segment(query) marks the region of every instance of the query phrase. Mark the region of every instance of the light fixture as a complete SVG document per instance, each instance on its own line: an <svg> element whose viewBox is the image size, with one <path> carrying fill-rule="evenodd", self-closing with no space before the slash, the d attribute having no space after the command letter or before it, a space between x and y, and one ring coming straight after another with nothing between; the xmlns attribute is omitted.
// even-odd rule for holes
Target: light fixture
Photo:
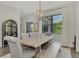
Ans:
<svg viewBox="0 0 79 59"><path fill-rule="evenodd" d="M37 11L36 12L36 18L39 20L41 20L41 17L44 16L44 12L41 6L41 1L39 1L39 7Z"/></svg>

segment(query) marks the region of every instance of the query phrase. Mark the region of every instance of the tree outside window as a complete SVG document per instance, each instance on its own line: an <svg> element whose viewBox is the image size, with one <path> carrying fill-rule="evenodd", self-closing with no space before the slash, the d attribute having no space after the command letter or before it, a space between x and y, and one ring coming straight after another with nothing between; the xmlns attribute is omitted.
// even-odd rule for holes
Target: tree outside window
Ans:
<svg viewBox="0 0 79 59"><path fill-rule="evenodd" d="M54 15L50 17L52 17L51 20L51 31L54 33L62 33L62 20L63 22L62 15L60 14L58 15Z"/></svg>

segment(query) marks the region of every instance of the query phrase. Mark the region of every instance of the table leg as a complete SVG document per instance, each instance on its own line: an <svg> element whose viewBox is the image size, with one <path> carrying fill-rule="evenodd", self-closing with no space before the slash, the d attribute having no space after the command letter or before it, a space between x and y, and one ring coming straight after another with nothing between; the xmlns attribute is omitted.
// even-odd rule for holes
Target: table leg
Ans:
<svg viewBox="0 0 79 59"><path fill-rule="evenodd" d="M41 53L41 47L40 45L37 49L36 47L35 56L34 54L33 58L39 58L39 57Z"/></svg>
<svg viewBox="0 0 79 59"><path fill-rule="evenodd" d="M36 48L35 53L36 54L32 57L35 58L36 58L38 54L38 49L40 48Z"/></svg>
<svg viewBox="0 0 79 59"><path fill-rule="evenodd" d="M37 58L39 58L39 57L41 53L41 45L40 47L39 45L38 50Z"/></svg>

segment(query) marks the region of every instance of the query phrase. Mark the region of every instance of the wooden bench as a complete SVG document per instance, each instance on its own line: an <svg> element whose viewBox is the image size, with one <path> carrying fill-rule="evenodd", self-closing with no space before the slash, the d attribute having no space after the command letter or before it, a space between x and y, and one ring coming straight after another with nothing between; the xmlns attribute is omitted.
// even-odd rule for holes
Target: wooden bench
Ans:
<svg viewBox="0 0 79 59"><path fill-rule="evenodd" d="M42 58L56 58L57 54L60 50L61 46L61 43L57 42L54 42L50 45L52 46L50 46L45 50L41 53L39 57Z"/></svg>

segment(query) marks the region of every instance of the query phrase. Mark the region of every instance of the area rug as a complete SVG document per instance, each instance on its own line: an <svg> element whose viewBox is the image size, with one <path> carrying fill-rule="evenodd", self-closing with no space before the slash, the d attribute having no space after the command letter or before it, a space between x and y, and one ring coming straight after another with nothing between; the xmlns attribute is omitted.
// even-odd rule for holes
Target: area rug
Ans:
<svg viewBox="0 0 79 59"><path fill-rule="evenodd" d="M57 58L72 58L71 55L71 53L70 48L61 48L61 53L60 51L57 55Z"/></svg>

